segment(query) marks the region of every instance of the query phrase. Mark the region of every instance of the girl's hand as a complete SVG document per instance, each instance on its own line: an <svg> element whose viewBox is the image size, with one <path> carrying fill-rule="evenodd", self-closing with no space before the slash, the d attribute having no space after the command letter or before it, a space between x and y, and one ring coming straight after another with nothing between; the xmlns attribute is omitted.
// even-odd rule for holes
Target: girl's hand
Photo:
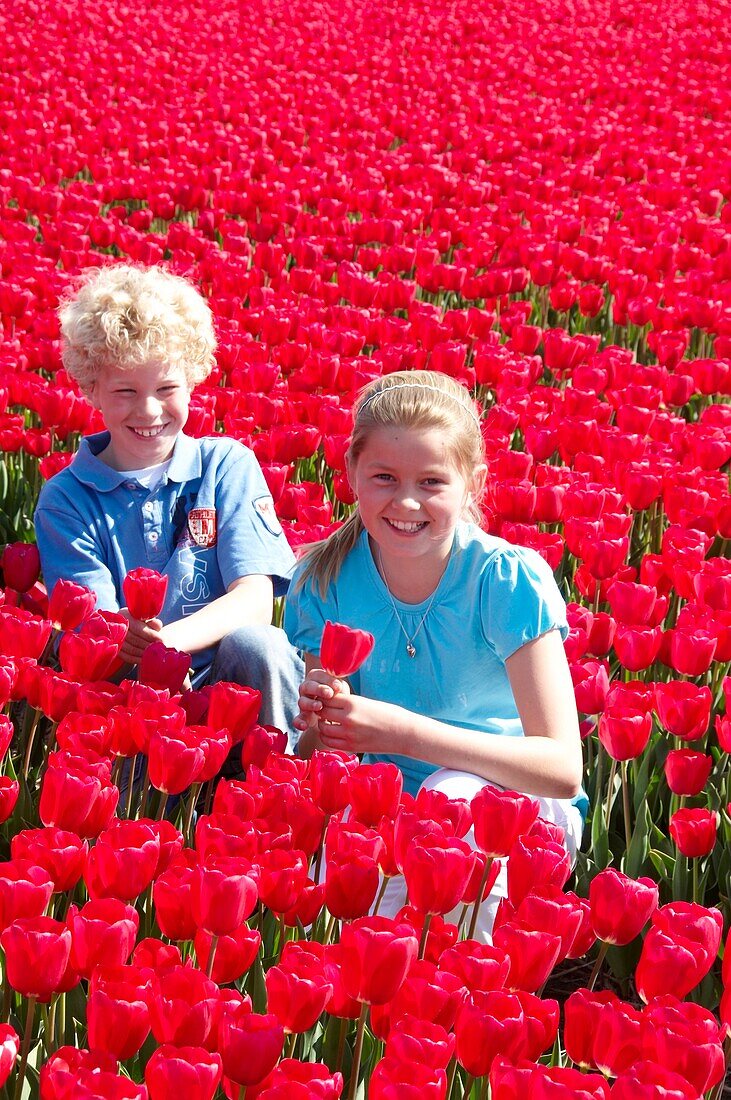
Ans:
<svg viewBox="0 0 731 1100"><path fill-rule="evenodd" d="M403 753L404 746L399 744L401 734L406 733L407 725L401 719L405 712L393 705L347 692L334 694L330 699L324 701L318 715L319 725L319 740L325 748L356 754L378 751L389 753Z"/></svg>
<svg viewBox="0 0 731 1100"><path fill-rule="evenodd" d="M295 728L303 732L312 727L317 725L324 706L337 695L350 696L350 688L347 682L337 678L324 670L315 668L309 671L299 690L299 712L293 723Z"/></svg>

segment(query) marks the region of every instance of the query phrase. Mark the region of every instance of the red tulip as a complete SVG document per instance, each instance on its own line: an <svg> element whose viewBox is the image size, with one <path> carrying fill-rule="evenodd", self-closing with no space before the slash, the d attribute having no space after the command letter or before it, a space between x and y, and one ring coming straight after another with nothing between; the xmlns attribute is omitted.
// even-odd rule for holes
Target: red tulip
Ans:
<svg viewBox="0 0 731 1100"><path fill-rule="evenodd" d="M96 602L96 597L95 593L83 585L67 580L62 579L57 581L51 594L49 600L48 618L52 623L55 629L65 631L73 631L93 612Z"/></svg>
<svg viewBox="0 0 731 1100"><path fill-rule="evenodd" d="M672 1071L679 1073L693 1084L699 1094L704 1094L719 1083L725 1072L723 1045L723 1030L711 1012L703 1007L671 997L659 997L648 1006L647 1015L648 1026L645 1031L643 1055Z"/></svg>
<svg viewBox="0 0 731 1100"><path fill-rule="evenodd" d="M59 659L64 673L75 680L103 680L112 672L119 653L119 646L109 638L97 638L82 633L66 632L62 638L59 648Z"/></svg>
<svg viewBox="0 0 731 1100"><path fill-rule="evenodd" d="M175 1046L164 1044L154 1051L145 1068L145 1080L149 1094L149 1100L167 1100L175 1096L184 1097L188 1100L212 1100L222 1076L222 1060L218 1053L211 1054L200 1046Z"/></svg>
<svg viewBox="0 0 731 1100"><path fill-rule="evenodd" d="M95 967L91 976L90 989L87 1005L88 1040L90 1049L96 1052L109 1054L116 1060L124 1061L138 1053L150 1032L150 1018L147 1000L149 976L135 966L110 965L106 964Z"/></svg>
<svg viewBox="0 0 731 1100"><path fill-rule="evenodd" d="M664 767L666 779L670 789L674 794L684 796L693 796L699 794L704 788L713 765L713 757L700 752L683 749L670 750L666 758Z"/></svg>
<svg viewBox="0 0 731 1100"><path fill-rule="evenodd" d="M361 918L343 926L341 934L341 959L343 983L348 994L358 1000L371 1004L382 1004L392 999L402 984L417 954L418 942L410 926L387 918L375 916Z"/></svg>
<svg viewBox="0 0 731 1100"><path fill-rule="evenodd" d="M464 895L472 869L472 850L467 842L454 837L441 836L435 833L424 837L419 844L412 847L407 851L403 865L403 874L406 882L410 904L421 913L444 914L454 908Z"/></svg>
<svg viewBox="0 0 731 1100"><path fill-rule="evenodd" d="M205 1044L212 1029L218 997L218 987L200 971L188 965L174 967L153 977L148 999L152 1032L158 1043L172 1043L177 1046L191 1045L200 1046Z"/></svg>
<svg viewBox="0 0 731 1100"><path fill-rule="evenodd" d="M198 858L195 852L185 848L156 879L153 886L153 898L157 922L163 935L173 940L192 940L198 927L192 910L193 879L197 876Z"/></svg>
<svg viewBox="0 0 731 1100"><path fill-rule="evenodd" d="M274 1067L282 1052L285 1034L283 1026L274 1014L257 1015L243 1005L239 1010L229 1013L225 1011L219 1025L219 1050L222 1057L224 1074L241 1086L255 1085L264 1080Z"/></svg>
<svg viewBox="0 0 731 1100"><path fill-rule="evenodd" d="M524 1015L521 1002L515 994L498 990L484 993L475 991L464 1001L458 1011L455 1026L457 1060L472 1076L481 1077L487 1074L496 1058L500 1055L513 1059L520 1058L524 1043Z"/></svg>
<svg viewBox="0 0 731 1100"><path fill-rule="evenodd" d="M267 1079L267 1091L274 1089L281 1089L284 1100L294 1095L293 1090L304 1086L306 1096L312 1100L338 1100L342 1092L343 1078L341 1073L330 1074L327 1066L316 1062L302 1062L289 1058L282 1058ZM266 1092L258 1095L266 1096Z"/></svg>
<svg viewBox="0 0 731 1100"><path fill-rule="evenodd" d="M364 916L369 912L378 891L380 876L377 862L369 855L355 851L349 854L341 852L335 853L329 857L327 862L324 894L325 904L332 915L340 920L350 920Z"/></svg>
<svg viewBox="0 0 731 1100"><path fill-rule="evenodd" d="M504 951L510 960L510 969L506 985L513 990L522 990L534 992L543 986L558 961L562 945L561 937L545 931L534 930L521 927L516 922L508 922L495 929L493 935L493 944Z"/></svg>
<svg viewBox="0 0 731 1100"><path fill-rule="evenodd" d="M67 921L72 936L71 953L71 964L84 978L90 978L97 965L120 966L126 963L133 949L139 927L139 916L134 908L118 899L90 900L78 911L74 906L70 912Z"/></svg>
<svg viewBox="0 0 731 1100"><path fill-rule="evenodd" d="M529 830L538 815L539 807L537 802L525 795L509 791L504 791L486 784L471 801L471 808L473 816L475 841L480 849L488 855L503 857L508 856L516 840Z"/></svg>
<svg viewBox="0 0 731 1100"><path fill-rule="evenodd" d="M609 1086L602 1076L595 1074L584 1074L570 1067L550 1067L521 1062L515 1065L500 1056L494 1063L490 1074L491 1094L493 1100L545 1100L597 1100L609 1100Z"/></svg>
<svg viewBox="0 0 731 1100"><path fill-rule="evenodd" d="M723 924L720 912L691 903L675 902L662 907L654 914L652 926L646 935L635 974L635 983L641 998L647 1003L654 997L671 994L682 999L702 980L714 962L719 948Z"/></svg>
<svg viewBox="0 0 731 1100"><path fill-rule="evenodd" d="M244 923L229 935L217 937L213 964L210 977L216 984L221 985L236 981L249 969L257 957L261 943L261 935L256 929L252 929ZM199 930L194 933L194 944L198 966L207 972L214 937L205 931Z"/></svg>
<svg viewBox="0 0 731 1100"><path fill-rule="evenodd" d="M700 687L687 681L676 681L655 684L655 705L660 722L668 732L685 740L693 740L699 738L706 732L710 720L711 692L708 687Z"/></svg>
<svg viewBox="0 0 731 1100"><path fill-rule="evenodd" d="M119 788L110 782L110 769L108 765L97 768L89 765L79 757L61 753L50 753L47 769L42 781L39 809L39 815L43 824L75 832L82 838L93 838L99 835L109 823L115 811L119 797Z"/></svg>
<svg viewBox="0 0 731 1100"><path fill-rule="evenodd" d="M394 818L399 807L403 786L403 774L398 767L390 763L377 763L373 764L360 764L348 776L348 790L353 816L357 821L369 826L376 826L383 817Z"/></svg>
<svg viewBox="0 0 731 1100"><path fill-rule="evenodd" d="M322 948L318 952L313 949L320 944L309 944L291 943L286 946L279 963L268 970L265 977L268 1006L281 1022L287 1034L308 1031L315 1023L324 1010L334 988L323 965Z"/></svg>
<svg viewBox="0 0 731 1100"><path fill-rule="evenodd" d="M14 1068L20 1049L20 1040L13 1027L8 1024L0 1024L0 1087L4 1086Z"/></svg>
<svg viewBox="0 0 731 1100"><path fill-rule="evenodd" d="M607 943L621 945L627 944L639 934L657 907L659 896L657 884L646 878L635 880L612 868L608 868L595 876L590 885L589 892L592 924L597 937Z"/></svg>
<svg viewBox="0 0 731 1100"><path fill-rule="evenodd" d="M181 689L184 681L190 670L191 660L190 654L165 646L161 641L154 641L149 644L145 650L139 663L139 677L143 683L159 689L166 689L174 693Z"/></svg>
<svg viewBox="0 0 731 1100"><path fill-rule="evenodd" d="M611 1100L698 1100L698 1094L692 1085L682 1076L654 1062L643 1061L636 1063L616 1080L611 1091Z"/></svg>
<svg viewBox="0 0 731 1100"><path fill-rule="evenodd" d="M431 1067L412 1060L404 1061L387 1054L376 1066L370 1078L368 1095L371 1100L444 1100L446 1094L447 1076L444 1070Z"/></svg>
<svg viewBox="0 0 731 1100"><path fill-rule="evenodd" d="M122 587L126 605L132 617L139 620L146 621L158 618L163 608L168 584L168 575L162 575L153 569L140 567L129 571L123 581Z"/></svg>
<svg viewBox="0 0 731 1100"><path fill-rule="evenodd" d="M20 608L2 609L0 611L0 653L7 658L40 658L48 642L52 628L52 623Z"/></svg>
<svg viewBox="0 0 731 1100"><path fill-rule="evenodd" d="M94 898L118 898L124 901L132 901L147 889L156 874L160 855L160 836L147 822L136 820L115 820L99 837L89 853L84 874L90 896Z"/></svg>
<svg viewBox="0 0 731 1100"><path fill-rule="evenodd" d="M195 727L185 726L181 729L173 731L162 729L155 730L150 737L148 763L150 782L157 790L171 794L181 794L193 783L199 781L205 762L205 751L201 736L206 727Z"/></svg>
<svg viewBox="0 0 731 1100"><path fill-rule="evenodd" d="M53 883L50 875L43 867L37 866L25 859L13 859L0 865L0 930L4 929L20 918L40 917L45 911L53 891Z"/></svg>
<svg viewBox="0 0 731 1100"><path fill-rule="evenodd" d="M214 730L227 728L235 745L241 741L257 721L261 704L261 693L253 688L223 681L219 681L210 687L207 723Z"/></svg>
<svg viewBox="0 0 731 1100"><path fill-rule="evenodd" d="M67 969L71 947L71 934L65 924L44 916L18 918L0 934L0 943L5 954L6 979L10 986L25 997L34 997L43 1002L49 1001L52 995L60 989Z"/></svg>
<svg viewBox="0 0 731 1100"><path fill-rule="evenodd" d="M652 719L650 714L642 711L613 707L609 704L599 720L598 733L602 744L612 758L619 761L633 759L641 754L647 746L652 729Z"/></svg>
<svg viewBox="0 0 731 1100"><path fill-rule="evenodd" d="M335 751L315 751L310 760L309 778L312 785L313 797L318 806L327 814L331 815L345 808L349 800L349 776L360 766L358 757L352 754Z"/></svg>
<svg viewBox="0 0 731 1100"><path fill-rule="evenodd" d="M197 867L192 883L191 901L193 914L198 927L214 935L228 935L241 925L252 914L258 898L256 877L250 862L244 858L232 856L211 857Z"/></svg>
<svg viewBox="0 0 731 1100"><path fill-rule="evenodd" d="M4 549L0 558L0 568L2 568L5 585L20 593L24 593L31 589L38 579L40 572L40 558L38 550L35 544L17 542L7 544Z"/></svg>
<svg viewBox="0 0 731 1100"><path fill-rule="evenodd" d="M327 620L325 624L320 647L320 660L323 668L334 676L347 677L356 671L365 662L372 652L375 642L373 635L364 631Z"/></svg>
<svg viewBox="0 0 731 1100"><path fill-rule="evenodd" d="M507 865L507 875L508 897L512 905L517 907L530 892L541 887L551 885L563 887L571 873L571 862L567 851L563 844L543 840L542 838L529 835L518 839L512 849Z"/></svg>
<svg viewBox="0 0 731 1100"><path fill-rule="evenodd" d="M24 830L15 834L11 841L11 852L13 859L23 859L44 868L53 879L54 892L63 893L73 888L81 877L88 852L88 844L74 833L50 827L46 828Z"/></svg>
<svg viewBox="0 0 731 1100"><path fill-rule="evenodd" d="M20 790L20 785L18 780L14 780L6 776L0 777L0 825L8 820L13 813L17 804Z"/></svg>
<svg viewBox="0 0 731 1100"><path fill-rule="evenodd" d="M717 812L699 808L686 808L678 809L671 817L669 827L670 834L680 852L689 858L699 858L709 854L715 846L719 819Z"/></svg>

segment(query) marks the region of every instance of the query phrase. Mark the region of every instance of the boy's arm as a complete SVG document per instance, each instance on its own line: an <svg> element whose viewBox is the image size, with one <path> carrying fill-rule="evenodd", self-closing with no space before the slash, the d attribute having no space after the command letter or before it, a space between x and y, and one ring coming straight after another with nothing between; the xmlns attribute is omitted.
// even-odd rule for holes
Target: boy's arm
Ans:
<svg viewBox="0 0 731 1100"><path fill-rule="evenodd" d="M270 625L273 613L273 586L271 577L259 573L237 578L229 587L226 593L192 614L168 624L160 630L158 637L165 645L192 654L218 643L230 630L249 625Z"/></svg>
<svg viewBox="0 0 731 1100"><path fill-rule="evenodd" d="M114 579L111 572L103 560L97 540L78 512L72 514L57 507L37 507L34 517L36 539L41 561L43 580L50 595L57 581L62 578L84 585L96 593L98 609L117 611L119 606Z"/></svg>

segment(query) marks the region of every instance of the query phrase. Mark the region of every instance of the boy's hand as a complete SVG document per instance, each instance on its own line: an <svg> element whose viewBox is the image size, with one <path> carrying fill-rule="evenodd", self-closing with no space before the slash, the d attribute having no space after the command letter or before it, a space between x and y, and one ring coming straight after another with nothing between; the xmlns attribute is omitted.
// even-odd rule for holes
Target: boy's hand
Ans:
<svg viewBox="0 0 731 1100"><path fill-rule="evenodd" d="M325 705L337 695L350 695L350 687L346 681L335 677L331 674L321 669L313 669L300 686L299 693L299 713L293 723L295 728L303 732L313 726L317 725L319 715Z"/></svg>
<svg viewBox="0 0 731 1100"><path fill-rule="evenodd" d="M145 621L134 618L126 607L120 609L120 613L128 620L128 630L120 650L120 658L127 663L134 665L138 664L144 652L152 642L161 640L160 635L163 623L158 619Z"/></svg>

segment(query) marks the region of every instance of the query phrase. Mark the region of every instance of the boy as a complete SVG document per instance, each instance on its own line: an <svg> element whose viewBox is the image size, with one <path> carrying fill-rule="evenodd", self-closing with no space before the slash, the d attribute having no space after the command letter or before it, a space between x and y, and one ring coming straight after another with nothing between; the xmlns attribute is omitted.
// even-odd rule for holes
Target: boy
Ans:
<svg viewBox="0 0 731 1100"><path fill-rule="evenodd" d="M64 367L103 416L107 431L84 438L72 463L43 487L35 515L36 536L48 592L62 576L94 589L99 608L125 613L130 625L120 657L135 665L153 640L192 654L194 687L208 680L233 680L262 691L261 721L289 732L296 707L302 665L282 631L271 626L274 596L285 593L295 560L275 515L271 496L254 454L239 443L221 436L196 440L183 434L193 387L208 376L214 363L215 338L211 310L189 282L162 269L118 265L98 270L60 310ZM170 578L161 619L144 622L134 619L123 605L122 583L128 570L142 565L157 570Z"/></svg>

